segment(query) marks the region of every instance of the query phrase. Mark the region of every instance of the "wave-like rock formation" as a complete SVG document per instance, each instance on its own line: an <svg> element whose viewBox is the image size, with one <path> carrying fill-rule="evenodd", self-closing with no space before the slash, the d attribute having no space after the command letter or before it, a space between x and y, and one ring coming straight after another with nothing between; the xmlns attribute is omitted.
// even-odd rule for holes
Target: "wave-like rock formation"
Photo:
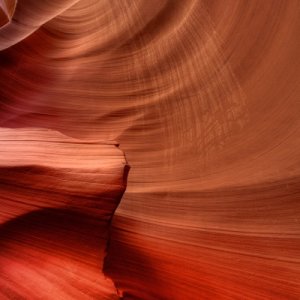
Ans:
<svg viewBox="0 0 300 300"><path fill-rule="evenodd" d="M0 129L0 187L1 191L0 238L0 299L119 299L115 286L101 272L108 241L111 219L125 189L128 168L122 151L112 142L85 142L67 137L54 131L34 129Z"/></svg>
<svg viewBox="0 0 300 300"><path fill-rule="evenodd" d="M18 0L1 0L0 11L0 125L3 129L0 139L9 149L1 153L1 214L5 219L0 239L1 263L0 288L9 300L15 296L23 299L111 299L115 298L151 300L214 299L300 299L300 143L299 120L300 34L299 1L222 0L134 0L130 1L106 0ZM57 170L57 163L79 166L74 176L83 168L96 168L97 162L87 162L89 150L67 154L44 130L54 130L80 143L115 140L120 143L131 168L126 191L114 215L103 271L113 282L103 276L102 265L108 235L104 231L102 208L91 217L83 199L94 191L91 182L105 183L111 179L100 173L83 179L88 183L77 189L80 209L52 205L52 195L74 186L59 178L70 175ZM49 143L43 151L57 151L58 161L46 158L41 165L40 157L30 153L43 142ZM32 145L30 130L16 128L41 128L43 135ZM13 167L8 162L13 158L14 163L25 160L35 168ZM78 266L74 272L57 262L58 257ZM118 201L116 196L107 215L111 218ZM99 204L105 210L108 202L100 197ZM31 206L46 206L25 214ZM35 187L44 191L37 201ZM87 245L81 241L81 234L88 238ZM102 149L99 145L100 166ZM13 182L21 184L12 188ZM111 145L111 153L117 150Z"/></svg>

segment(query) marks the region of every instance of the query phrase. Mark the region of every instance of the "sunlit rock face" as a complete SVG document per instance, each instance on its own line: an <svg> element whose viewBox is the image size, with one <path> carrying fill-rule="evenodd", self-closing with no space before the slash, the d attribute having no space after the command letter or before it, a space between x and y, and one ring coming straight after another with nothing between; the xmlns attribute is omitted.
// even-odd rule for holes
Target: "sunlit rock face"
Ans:
<svg viewBox="0 0 300 300"><path fill-rule="evenodd" d="M28 299L113 299L117 297L130 299L298 299L300 294L300 199L299 64L299 1L165 0L114 1L108 0L46 1L20 0L16 1L1 1L0 58L0 127L0 141L8 150L1 150L1 219L1 266L7 275L0 277L0 292L9 299L15 295ZM88 184L82 189L73 182L82 167L97 171L98 162L87 163L90 149L67 153L55 143L48 130L73 141L90 144L100 140L124 162L124 155L108 141L118 141L131 167L126 191L116 211L124 186L118 187L112 201L101 200L95 212L84 199L94 192L91 177L84 178ZM61 158L51 162L39 161L39 167L25 168L7 166L8 160L39 160L33 153L42 140L50 145L41 151L52 150ZM56 203L49 185L57 190L76 189L78 205L76 209ZM77 154L76 164L81 164L74 174L59 172L59 164L74 165L68 159ZM25 128L33 128L43 134L34 145L30 141L30 130ZM108 183L111 177L92 171L96 183ZM103 144L93 155L101 166ZM44 191L37 205L34 186ZM113 159L104 164L116 175ZM108 219L113 215L112 230L107 235ZM11 187L11 182L19 182L23 191ZM103 269L102 264L108 237L109 241ZM70 181L70 186L60 177L63 173ZM106 211L107 203L115 205ZM28 144L28 152L21 151ZM39 210L31 208L41 204ZM82 235L88 240L83 244Z"/></svg>
<svg viewBox="0 0 300 300"><path fill-rule="evenodd" d="M1 27L11 22L14 11L16 5L16 1L14 0L0 0L0 25Z"/></svg>

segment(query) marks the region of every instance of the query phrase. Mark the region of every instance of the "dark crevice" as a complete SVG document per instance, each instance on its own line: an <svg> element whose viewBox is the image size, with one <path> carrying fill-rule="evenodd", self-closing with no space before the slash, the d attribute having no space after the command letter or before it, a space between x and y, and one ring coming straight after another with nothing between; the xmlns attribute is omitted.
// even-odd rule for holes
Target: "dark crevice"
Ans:
<svg viewBox="0 0 300 300"><path fill-rule="evenodd" d="M108 275L105 271L105 266L107 263L110 246L111 241L112 229L113 219L115 215L115 213L120 204L127 187L127 181L130 169L130 165L129 165L125 155L124 151L119 148L119 144L116 144L116 148L117 146L123 153L124 158L126 163L124 167L123 180L123 184L124 188L120 196L117 207L115 209L112 214L110 219L109 220L108 231L108 235L107 239L105 252L103 262L102 272L105 276L106 278L110 279L114 286L116 291L117 296L118 296L120 300L124 299L123 292L119 289L118 288L112 277Z"/></svg>

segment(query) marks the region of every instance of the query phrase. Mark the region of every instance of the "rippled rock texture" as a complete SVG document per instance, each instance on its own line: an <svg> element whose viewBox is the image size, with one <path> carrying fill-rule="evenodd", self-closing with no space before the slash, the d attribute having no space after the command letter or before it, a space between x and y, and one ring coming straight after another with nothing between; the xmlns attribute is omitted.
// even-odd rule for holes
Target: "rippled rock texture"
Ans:
<svg viewBox="0 0 300 300"><path fill-rule="evenodd" d="M1 182L0 296L9 299L154 299L276 299L300 299L300 153L299 16L300 2L296 0L251 1L215 0L64 0L0 0L0 102ZM124 154L109 141L118 141L131 168L125 193L115 211L125 187ZM112 176L100 172L102 161L118 184L110 186ZM68 140L72 147L61 147L56 138ZM41 152L57 154L58 159L36 155ZM98 199L96 207L87 199L91 194ZM69 188L77 195L74 203L69 198ZM92 172L89 176L82 176L82 169ZM110 157L119 154L118 163ZM100 188L109 185L109 192Z"/></svg>
<svg viewBox="0 0 300 300"><path fill-rule="evenodd" d="M125 189L128 168L123 153L113 143L95 142L85 142L67 137L54 131L33 129L0 129L0 187L1 191L0 238L0 268L1 272L0 287L0 299L118 299L117 291L112 282L106 278L102 272L103 261L106 251L112 217Z"/></svg>

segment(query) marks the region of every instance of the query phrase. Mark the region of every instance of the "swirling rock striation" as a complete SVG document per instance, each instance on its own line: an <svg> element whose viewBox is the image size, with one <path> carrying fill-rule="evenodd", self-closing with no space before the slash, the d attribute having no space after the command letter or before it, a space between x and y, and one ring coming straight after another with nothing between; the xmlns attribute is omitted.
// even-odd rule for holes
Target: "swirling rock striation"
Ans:
<svg viewBox="0 0 300 300"><path fill-rule="evenodd" d="M106 249L111 220L125 189L128 167L122 151L116 147L115 142L85 142L67 137L54 131L39 129L0 129L0 191L1 210L0 219L0 299L119 299L117 292L112 282L104 276L101 271Z"/></svg>
<svg viewBox="0 0 300 300"><path fill-rule="evenodd" d="M299 192L300 159L299 106L300 85L299 0L252 1L214 0L151 0L114 1L109 0L49 1L19 0L10 22L0 29L0 71L1 81L0 126L4 128L38 127L52 129L81 140L116 140L121 143L131 168L127 189L113 219L113 228L108 254L105 260L105 271L113 280L124 299L252 299L298 299L300 292L300 221ZM62 289L69 296L67 284ZM19 290L15 284L10 289Z"/></svg>

